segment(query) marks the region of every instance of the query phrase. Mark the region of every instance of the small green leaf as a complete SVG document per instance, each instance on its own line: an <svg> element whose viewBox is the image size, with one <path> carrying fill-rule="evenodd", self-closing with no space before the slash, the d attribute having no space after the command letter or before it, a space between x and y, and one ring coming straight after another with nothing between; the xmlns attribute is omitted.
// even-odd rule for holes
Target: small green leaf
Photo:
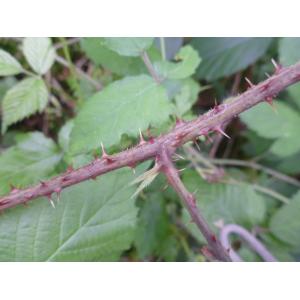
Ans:
<svg viewBox="0 0 300 300"><path fill-rule="evenodd" d="M286 37L285 38L281 38L279 42L279 57L280 63L284 65L284 66L288 66L297 63L300 59L300 55L299 51L300 45L300 38Z"/></svg>
<svg viewBox="0 0 300 300"><path fill-rule="evenodd" d="M159 125L166 121L169 115L172 111L172 107L168 100L166 92L164 88L156 83L150 76L144 75L133 77L128 77L111 84L88 100L83 107L76 118L74 128L71 135L71 150L72 154L76 154L89 151L98 147L103 143L106 148L116 144L120 141L122 134L127 134L130 136L135 136L139 133L139 129L146 130L150 124L155 125Z"/></svg>
<svg viewBox="0 0 300 300"><path fill-rule="evenodd" d="M282 241L283 241L298 248L299 250L300 244L300 217L299 219L300 213L300 192L296 193L289 203L283 206L278 210L276 212L272 217L270 223L270 229L273 234Z"/></svg>
<svg viewBox="0 0 300 300"><path fill-rule="evenodd" d="M55 51L50 38L41 37L43 38L25 38L23 42L23 51L26 58L28 62L35 72L39 74L44 74L50 69L54 62L55 58Z"/></svg>
<svg viewBox="0 0 300 300"><path fill-rule="evenodd" d="M198 98L198 93L200 92L201 88L198 82L197 82L191 78L186 79L182 81L182 86L180 92L175 97L176 115L181 117L182 116L191 109L191 108Z"/></svg>
<svg viewBox="0 0 300 300"><path fill-rule="evenodd" d="M119 38L104 38L104 44L105 46L121 55L126 56L137 56L141 55L141 53L151 47L152 43L153 45L154 38L148 38L150 37L144 38L139 37L135 38L129 38L121 37Z"/></svg>
<svg viewBox="0 0 300 300"><path fill-rule="evenodd" d="M16 146L11 147L0 155L0 194L8 193L11 184L20 187L24 187L29 184L35 183L39 180L44 179L53 173L54 169L60 160L62 156L54 142L50 139L47 138L42 134L38 132L33 132L23 136Z"/></svg>
<svg viewBox="0 0 300 300"><path fill-rule="evenodd" d="M87 55L96 65L100 65L114 73L122 76L129 75L135 75L143 73L147 73L146 67L140 57L126 57L122 56L103 45L103 38L84 38L81 43L83 49ZM151 54L152 47L149 51L149 57Z"/></svg>
<svg viewBox="0 0 300 300"><path fill-rule="evenodd" d="M0 80L0 105L4 96L8 90L14 86L17 82L17 80L13 77L6 77Z"/></svg>
<svg viewBox="0 0 300 300"><path fill-rule="evenodd" d="M259 136L275 140L270 149L275 154L282 157L292 155L300 150L300 140L298 137L298 129L300 125L300 115L286 104L281 102L276 101L275 105L277 113L272 110L268 104L264 103L254 107L251 109L241 114L241 118L249 128L255 131Z"/></svg>
<svg viewBox="0 0 300 300"><path fill-rule="evenodd" d="M223 220L225 224L230 223L236 223L248 227L260 224L263 220L266 212L265 199L257 193L255 191L249 184L242 184L236 185L216 183L212 184L204 181L195 171L186 171L184 175L183 180L189 190L195 193L198 207L203 213L206 219L214 229L216 229L215 222ZM190 217L185 208L183 217L186 225L191 231L193 235L203 241L203 238L196 226L190 222Z"/></svg>
<svg viewBox="0 0 300 300"><path fill-rule="evenodd" d="M128 183L132 180L132 172L128 169L121 169L102 176L96 180L87 181L63 190L60 196L60 201L56 203L57 196L53 195L53 200L56 206L54 210L46 198L39 198L29 204L30 208L17 207L0 216L0 261L113 261L118 260L122 251L128 249L134 237L137 209L133 201L130 197L134 191L134 187L129 187Z"/></svg>
<svg viewBox="0 0 300 300"><path fill-rule="evenodd" d="M44 82L41 78L35 77L31 77L23 80L16 85L7 92L3 100L3 107L2 105L3 112L2 129L2 133L4 133L9 125L13 124L37 112L42 112L46 106L48 101L48 94L47 89Z"/></svg>
<svg viewBox="0 0 300 300"><path fill-rule="evenodd" d="M6 76L15 75L20 73L23 72L23 68L22 67L16 59L7 52L1 49L0 50L0 76Z"/></svg>
<svg viewBox="0 0 300 300"><path fill-rule="evenodd" d="M148 256L155 254L161 247L163 243L168 234L168 216L166 212L165 203L161 193L151 193L149 197L145 200L141 208L139 216L135 238L135 244L140 258L144 259Z"/></svg>
<svg viewBox="0 0 300 300"><path fill-rule="evenodd" d="M179 62L175 63L165 61L155 62L154 66L161 77L171 79L179 79L186 78L192 75L196 70L201 61L201 60L196 50L195 50L189 45L188 45L180 49L179 53L174 58Z"/></svg>
<svg viewBox="0 0 300 300"><path fill-rule="evenodd" d="M284 37L286 38L281 38L279 42L279 59L281 64L285 66L288 66L298 62L300 59L300 55L299 51L300 45L300 38ZM299 108L300 108L300 84L298 83L297 83L287 88L287 90Z"/></svg>
<svg viewBox="0 0 300 300"><path fill-rule="evenodd" d="M223 37L221 38L193 38L191 45L196 49L197 49L202 60L197 72L198 78L211 81L226 76L231 75L238 71L242 70L253 63L265 53L270 45L273 38L251 38L253 37L239 38Z"/></svg>
<svg viewBox="0 0 300 300"><path fill-rule="evenodd" d="M70 139L70 135L74 125L74 121L73 120L69 120L60 130L58 136L58 142L60 146L63 150L64 152L68 152L69 148Z"/></svg>

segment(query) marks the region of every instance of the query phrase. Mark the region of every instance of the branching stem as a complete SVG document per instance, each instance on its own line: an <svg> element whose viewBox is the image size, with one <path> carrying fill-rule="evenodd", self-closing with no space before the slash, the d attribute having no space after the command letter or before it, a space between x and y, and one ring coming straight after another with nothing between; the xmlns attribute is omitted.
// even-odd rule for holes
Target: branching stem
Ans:
<svg viewBox="0 0 300 300"><path fill-rule="evenodd" d="M274 75L258 85L252 87L229 103L223 103L194 120L187 122L178 122L170 132L164 135L143 142L128 150L112 155L107 155L97 158L89 164L75 170L70 168L62 174L49 180L24 189L13 188L9 194L0 198L0 211L21 204L25 204L29 201L42 196L50 196L54 193L58 194L65 188L87 180L96 178L98 176L123 167L132 167L146 160L158 158L163 148L175 150L189 141L193 141L201 135L207 136L208 132L216 132L225 124L240 114L257 104L264 101L268 101L288 86L296 82L300 81L300 62L295 65L277 70ZM217 257L222 260L227 261L228 259L223 249L219 246L219 242L213 236L211 231L196 208L193 206L193 199L182 183L175 168L172 166L165 172L170 182L188 206L193 219L202 231L203 235L208 238L208 242Z"/></svg>
<svg viewBox="0 0 300 300"><path fill-rule="evenodd" d="M158 155L158 162L161 166L161 170L165 175L169 183L175 190L182 200L184 205L187 209L191 216L192 220L197 226L207 241L210 248L215 258L220 261L230 261L227 251L223 247L214 233L210 228L197 206L195 196L187 190L181 180L177 170L174 165L171 158L174 150L163 146L160 151Z"/></svg>

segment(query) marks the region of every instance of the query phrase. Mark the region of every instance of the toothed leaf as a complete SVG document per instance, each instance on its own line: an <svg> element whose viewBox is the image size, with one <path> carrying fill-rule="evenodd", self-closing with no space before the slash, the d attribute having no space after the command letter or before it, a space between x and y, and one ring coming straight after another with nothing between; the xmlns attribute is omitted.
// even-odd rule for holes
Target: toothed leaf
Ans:
<svg viewBox="0 0 300 300"><path fill-rule="evenodd" d="M44 74L50 69L54 62L55 58L55 51L52 45L51 39L44 37L40 38L30 37L24 39L23 44L23 51L26 58L28 62L35 72L39 74Z"/></svg>
<svg viewBox="0 0 300 300"><path fill-rule="evenodd" d="M294 195L289 204L284 205L278 210L275 213L272 217L270 223L270 229L273 234L280 240L285 242L290 245L292 245L300 250L300 234L299 236L300 228L300 191Z"/></svg>
<svg viewBox="0 0 300 300"><path fill-rule="evenodd" d="M221 77L230 75L236 72L244 69L248 66L253 63L266 52L272 41L272 38L263 38L241 37L240 38L234 37L211 37L207 38L193 38L191 44L196 49L197 49L202 60L197 72L198 78L211 81Z"/></svg>
<svg viewBox="0 0 300 300"><path fill-rule="evenodd" d="M1 49L0 50L0 76L4 76L15 75L21 73L23 70L22 66L19 63L16 59L7 52Z"/></svg>
<svg viewBox="0 0 300 300"><path fill-rule="evenodd" d="M275 113L268 104L264 103L254 107L251 109L241 114L241 118L251 130L254 130L259 136L275 140L270 149L272 153L282 157L292 155L296 153L300 150L300 141L298 131L299 126L300 128L300 114L296 111L292 109L286 104L276 100L274 103L277 113Z"/></svg>
<svg viewBox="0 0 300 300"><path fill-rule="evenodd" d="M134 77L128 77L113 83L87 101L76 118L74 128L71 134L71 153L76 154L86 152L99 147L103 143L106 148L116 144L120 141L122 134L127 134L130 136L137 136L139 133L139 129L145 130L151 125L158 126L167 120L172 111L172 107L168 100L166 92L164 88L156 83L152 78L146 75L142 75Z"/></svg>
<svg viewBox="0 0 300 300"><path fill-rule="evenodd" d="M168 215L166 209L166 202L161 193L151 193L147 199L143 201L138 218L137 228L135 236L135 243L139 257L142 259L144 259L151 255L155 254L160 255L161 249L164 243L168 236L169 230L169 224Z"/></svg>
<svg viewBox="0 0 300 300"><path fill-rule="evenodd" d="M52 198L57 208L53 209L46 198L39 198L28 204L30 208L18 207L5 212L0 218L0 261L114 261L119 259L121 252L129 248L134 236L137 211L134 201L130 198L135 189L127 184L132 180L132 172L127 169L121 169L102 176L98 179L84 182L61 191L60 202L56 203L56 195Z"/></svg>
<svg viewBox="0 0 300 300"><path fill-rule="evenodd" d="M154 40L154 38L148 37L144 38L140 37L134 38L121 37L119 38L104 38L104 44L105 46L121 55L126 56L137 56L141 55L141 53L151 47L152 44Z"/></svg>
<svg viewBox="0 0 300 300"><path fill-rule="evenodd" d="M192 75L196 70L201 61L201 60L196 50L195 50L189 45L188 45L180 49L179 53L174 58L179 62L174 63L166 61L155 62L154 66L159 74L162 78L179 79L186 78Z"/></svg>
<svg viewBox="0 0 300 300"><path fill-rule="evenodd" d="M100 65L114 73L122 76L137 75L143 73L148 74L147 68L144 63L140 57L127 57L120 55L112 50L108 48L104 45L104 38L84 38L81 43L83 49L87 55L95 64ZM160 55L159 50L152 45L147 51L151 61L160 60Z"/></svg>
<svg viewBox="0 0 300 300"><path fill-rule="evenodd" d="M284 66L288 66L298 62L300 59L300 54L298 50L300 46L300 39L299 37L295 38L291 37L284 37L286 38L281 38L279 41L279 62ZM288 93L290 94L296 104L297 104L298 108L300 108L300 83L297 83L287 88Z"/></svg>
<svg viewBox="0 0 300 300"><path fill-rule="evenodd" d="M10 184L19 187L24 187L32 183L36 183L40 180L52 175L55 167L61 159L62 155L53 141L37 131L23 136L16 146L11 147L2 153L0 155L0 195L9 192Z"/></svg>
<svg viewBox="0 0 300 300"><path fill-rule="evenodd" d="M183 180L189 191L195 191L197 205L206 219L214 230L217 231L217 228L214 223L222 219L225 224L230 223L236 223L250 228L254 225L258 225L263 221L266 210L265 199L259 194L248 184L233 185L217 183L212 184L204 181L195 171L186 171L183 176ZM199 231L195 224L191 223L191 218L185 208L184 210L183 219L185 224L196 238L202 241L204 241L203 237Z"/></svg>
<svg viewBox="0 0 300 300"><path fill-rule="evenodd" d="M9 90L7 92L3 100L2 107L3 111L2 128L2 134L6 131L8 126L17 122L37 112L42 112L47 104L48 98L48 94L47 89L44 82L41 78L31 77L33 78L27 78L23 80Z"/></svg>

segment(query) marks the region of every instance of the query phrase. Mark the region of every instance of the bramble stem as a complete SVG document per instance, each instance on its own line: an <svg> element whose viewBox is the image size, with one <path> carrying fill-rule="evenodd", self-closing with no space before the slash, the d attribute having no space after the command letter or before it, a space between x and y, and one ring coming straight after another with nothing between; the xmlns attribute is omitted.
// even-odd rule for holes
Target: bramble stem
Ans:
<svg viewBox="0 0 300 300"><path fill-rule="evenodd" d="M160 84L161 82L161 81L158 75L154 69L154 68L146 51L143 51L141 55L141 57L148 70L150 74L157 83Z"/></svg>
<svg viewBox="0 0 300 300"><path fill-rule="evenodd" d="M210 228L197 206L195 196L187 190L181 180L177 170L174 165L171 158L172 154L172 151L165 147L163 147L158 155L158 162L161 166L161 170L165 175L169 183L175 190L182 200L184 205L188 211L191 216L192 220L197 226L205 238L215 258L220 261L230 261L228 254L221 244L218 239L214 233Z"/></svg>
<svg viewBox="0 0 300 300"><path fill-rule="evenodd" d="M276 71L274 75L263 82L251 88L244 93L237 97L232 102L221 104L205 114L192 121L178 123L169 133L140 144L128 150L107 157L97 158L89 164L75 170L70 169L64 173L45 182L23 189L18 189L14 188L9 194L0 198L0 211L32 200L38 197L50 195L67 187L83 181L95 178L100 175L126 166L132 167L143 161L156 158L162 146L167 146L177 148L189 141L193 141L201 135L206 135L210 132L214 132L224 124L255 105L277 95L281 91L288 86L296 82L300 81L300 63Z"/></svg>
<svg viewBox="0 0 300 300"><path fill-rule="evenodd" d="M243 261L241 258L231 247L229 239L229 235L233 234L237 234L240 237L257 253L266 261L269 262L276 262L277 260L260 241L253 235L245 229L242 227L236 224L228 224L224 226L223 226L220 231L220 240L223 246L229 249L230 249L230 254L229 254L232 260L233 261L238 262Z"/></svg>

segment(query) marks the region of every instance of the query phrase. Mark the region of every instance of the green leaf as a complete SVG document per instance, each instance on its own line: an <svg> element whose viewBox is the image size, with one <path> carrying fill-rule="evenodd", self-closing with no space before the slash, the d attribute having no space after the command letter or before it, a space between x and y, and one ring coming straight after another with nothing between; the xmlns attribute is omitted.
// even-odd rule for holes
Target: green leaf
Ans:
<svg viewBox="0 0 300 300"><path fill-rule="evenodd" d="M4 76L15 75L20 73L23 72L23 68L22 67L16 59L7 52L1 49L0 50L0 76Z"/></svg>
<svg viewBox="0 0 300 300"><path fill-rule="evenodd" d="M203 212L204 216L215 231L216 229L214 223L220 220L223 220L225 224L230 223L236 223L248 227L259 224L263 221L266 209L264 198L254 191L250 184L244 184L236 185L216 183L212 184L204 181L195 171L186 171L183 177L183 180L185 184L190 191L195 192L198 207ZM185 208L183 218L186 225L191 231L195 237L203 241L203 238L196 226L190 222L191 218Z"/></svg>
<svg viewBox="0 0 300 300"><path fill-rule="evenodd" d="M300 59L300 55L299 51L300 47L300 38L297 38L288 37L284 38L281 38L279 42L279 59L281 64L285 66L288 66L298 62ZM288 88L287 90L288 92L294 100L298 107L300 108L300 84L296 83Z"/></svg>
<svg viewBox="0 0 300 300"><path fill-rule="evenodd" d="M7 92L3 100L3 104L2 108L3 112L2 129L2 133L4 133L9 125L13 124L37 112L42 112L47 104L48 98L48 94L47 89L44 82L41 78L35 77L31 77L23 80L16 85Z"/></svg>
<svg viewBox="0 0 300 300"><path fill-rule="evenodd" d="M128 77L111 84L88 100L82 108L75 120L75 125L71 135L71 150L72 154L76 154L94 149L100 146L101 141L106 148L116 144L120 141L122 134L127 134L130 136L137 136L139 129L143 130L147 129L150 124L155 125L159 125L166 121L173 108L168 101L166 92L164 88L156 83L151 77L144 75L133 77Z"/></svg>
<svg viewBox="0 0 300 300"><path fill-rule="evenodd" d="M200 85L196 81L191 78L186 79L182 81L182 86L180 92L175 97L176 115L180 116L180 117L184 114L189 111L198 98L198 93L199 93L201 89Z"/></svg>
<svg viewBox="0 0 300 300"><path fill-rule="evenodd" d="M299 51L300 47L300 38L284 37L286 38L281 38L279 42L279 57L280 63L284 65L284 66L288 66L297 63L300 59L300 55Z"/></svg>
<svg viewBox="0 0 300 300"><path fill-rule="evenodd" d="M47 138L42 134L38 132L32 132L34 133L25 134L16 146L11 147L0 155L0 194L4 194L8 192L11 184L20 187L24 187L30 184L37 182L53 174L54 169L60 160L62 156L54 142L50 139Z"/></svg>
<svg viewBox="0 0 300 300"><path fill-rule="evenodd" d="M121 55L126 56L140 56L142 52L150 48L153 43L154 39L150 37L144 38L139 37L135 38L119 37L121 38L104 38L104 45L108 48L116 52Z"/></svg>
<svg viewBox="0 0 300 300"><path fill-rule="evenodd" d="M26 58L28 62L35 72L39 74L44 74L50 69L54 62L55 58L55 51L50 38L43 37L41 38L35 38L31 37L29 38L24 38L23 45L23 51Z"/></svg>
<svg viewBox="0 0 300 300"><path fill-rule="evenodd" d="M298 248L300 247L300 233L299 235L300 229L300 192L296 193L289 203L281 207L272 217L270 221L270 230L278 239Z"/></svg>
<svg viewBox="0 0 300 300"><path fill-rule="evenodd" d="M141 58L137 57L126 57L122 56L103 45L103 38L84 38L81 42L82 47L84 51L85 51L87 55L96 65L100 65L114 73L122 76L127 75L136 75L142 73L146 73L146 68ZM149 50L149 55L151 57L150 52L154 52Z"/></svg>
<svg viewBox="0 0 300 300"><path fill-rule="evenodd" d="M151 193L149 197L145 200L142 207L141 207L139 216L135 238L135 244L140 258L144 259L148 256L155 254L157 254L157 252L161 247L164 240L168 234L168 228L169 224L168 220L168 216L166 212L165 203L161 193Z"/></svg>
<svg viewBox="0 0 300 300"><path fill-rule="evenodd" d="M160 76L164 78L173 79L181 79L186 78L192 75L196 70L201 61L201 60L197 52L189 45L188 45L180 49L179 53L174 58L179 62L175 63L164 61L155 62L154 66Z"/></svg>
<svg viewBox="0 0 300 300"><path fill-rule="evenodd" d="M63 190L60 196L60 200L54 210L46 198L37 199L30 203L30 208L18 207L10 210L0 216L0 261L114 261L119 259L121 252L129 248L134 237L137 209L131 196L134 191L134 187L129 187L128 183L132 180L132 172L128 169L121 169L102 176L94 181L87 181Z"/></svg>
<svg viewBox="0 0 300 300"><path fill-rule="evenodd" d="M70 135L74 125L74 121L73 120L69 120L60 130L58 136L58 142L60 146L63 150L64 152L68 152L69 148L70 139Z"/></svg>
<svg viewBox="0 0 300 300"><path fill-rule="evenodd" d="M13 77L6 77L0 80L0 105L1 103L2 99L8 90L12 87L17 83L17 80Z"/></svg>
<svg viewBox="0 0 300 300"><path fill-rule="evenodd" d="M249 128L255 131L259 136L275 140L270 149L274 154L282 157L292 155L300 150L300 140L298 137L298 129L300 125L300 115L286 104L281 102L276 102L276 109L278 113L276 113L270 108L268 104L264 103L254 107L251 109L241 114L241 118Z"/></svg>
<svg viewBox="0 0 300 300"><path fill-rule="evenodd" d="M244 69L253 63L265 53L271 43L272 38L253 38L249 37L245 38L237 38L224 37L220 38L193 38L191 44L196 49L197 49L202 60L197 72L198 78L212 81L219 78L233 74Z"/></svg>

